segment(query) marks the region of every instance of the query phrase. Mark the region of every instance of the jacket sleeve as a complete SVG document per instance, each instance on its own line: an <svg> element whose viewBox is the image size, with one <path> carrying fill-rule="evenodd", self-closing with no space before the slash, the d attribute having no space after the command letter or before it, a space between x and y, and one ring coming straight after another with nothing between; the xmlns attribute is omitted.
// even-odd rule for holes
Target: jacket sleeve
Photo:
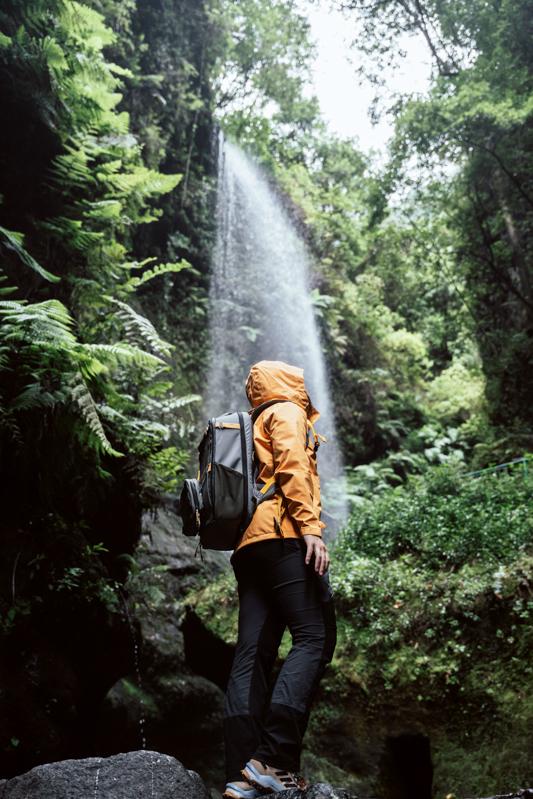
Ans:
<svg viewBox="0 0 533 799"><path fill-rule="evenodd" d="M288 512L297 524L302 535L310 534L320 536L323 525L318 518L313 501L313 483L308 455L306 451L307 421L305 411L293 402L287 402L273 407L273 412L265 421L265 429L271 438L276 481L287 502Z"/></svg>

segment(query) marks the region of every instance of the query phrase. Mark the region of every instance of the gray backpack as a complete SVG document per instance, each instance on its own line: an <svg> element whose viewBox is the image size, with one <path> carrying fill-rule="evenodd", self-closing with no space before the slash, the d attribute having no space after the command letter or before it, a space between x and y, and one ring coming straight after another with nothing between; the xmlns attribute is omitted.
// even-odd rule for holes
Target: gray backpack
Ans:
<svg viewBox="0 0 533 799"><path fill-rule="evenodd" d="M258 472L253 439L253 424L263 410L275 403L286 401L276 399L263 403L249 412L231 412L210 419L198 448L199 452L199 469L197 479L185 479L179 502L179 512L183 521L183 533L188 536L199 536L201 547L217 550L233 550L251 520L257 506L263 501L272 497L278 488L273 477L262 485L258 485Z"/></svg>

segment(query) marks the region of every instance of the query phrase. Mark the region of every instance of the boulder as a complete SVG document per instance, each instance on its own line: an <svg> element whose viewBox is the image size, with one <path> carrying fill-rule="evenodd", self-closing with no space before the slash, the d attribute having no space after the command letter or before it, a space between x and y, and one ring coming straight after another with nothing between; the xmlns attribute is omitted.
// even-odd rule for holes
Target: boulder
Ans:
<svg viewBox="0 0 533 799"><path fill-rule="evenodd" d="M195 772L188 770L175 758L153 751L144 750L115 755L108 758L93 758L60 761L35 767L30 771L0 784L0 799L151 799L209 799L209 795L201 779Z"/></svg>

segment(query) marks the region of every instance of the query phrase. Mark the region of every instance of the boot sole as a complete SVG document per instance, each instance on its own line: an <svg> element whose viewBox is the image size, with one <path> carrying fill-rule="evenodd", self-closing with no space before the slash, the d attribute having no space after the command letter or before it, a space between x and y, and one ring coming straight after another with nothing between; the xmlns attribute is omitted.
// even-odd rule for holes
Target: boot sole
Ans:
<svg viewBox="0 0 533 799"><path fill-rule="evenodd" d="M291 788L278 783L271 777L260 775L251 767L246 766L241 772L242 776L255 788L263 795L271 795L285 790L289 790ZM271 785L264 785L258 780L261 778L271 781ZM291 787L295 788L298 786L293 786Z"/></svg>
<svg viewBox="0 0 533 799"><path fill-rule="evenodd" d="M271 786L267 786L263 785L259 782L257 778L259 775L245 767L241 772L242 776L262 795L267 795L275 793L278 789Z"/></svg>

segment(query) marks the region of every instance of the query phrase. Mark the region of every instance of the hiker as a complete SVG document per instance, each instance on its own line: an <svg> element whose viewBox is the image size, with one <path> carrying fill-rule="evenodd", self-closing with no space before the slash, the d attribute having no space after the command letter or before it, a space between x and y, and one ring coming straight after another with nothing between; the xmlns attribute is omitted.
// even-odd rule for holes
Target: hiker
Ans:
<svg viewBox="0 0 533 799"><path fill-rule="evenodd" d="M246 393L252 408L273 400L282 400L269 405L255 421L253 435L261 482L275 476L278 491L258 506L231 558L238 585L239 607L238 642L226 694L224 716L227 782L224 797L231 799L253 799L261 794L306 786L299 774L302 741L308 722L312 700L326 666L332 659L336 641L335 611L328 578L329 554L322 538L320 488L316 459L319 438L313 428L319 414L312 404L306 389L302 369L279 361L260 361L251 367L246 384ZM285 627L291 631L292 646L269 696L269 681Z"/></svg>

